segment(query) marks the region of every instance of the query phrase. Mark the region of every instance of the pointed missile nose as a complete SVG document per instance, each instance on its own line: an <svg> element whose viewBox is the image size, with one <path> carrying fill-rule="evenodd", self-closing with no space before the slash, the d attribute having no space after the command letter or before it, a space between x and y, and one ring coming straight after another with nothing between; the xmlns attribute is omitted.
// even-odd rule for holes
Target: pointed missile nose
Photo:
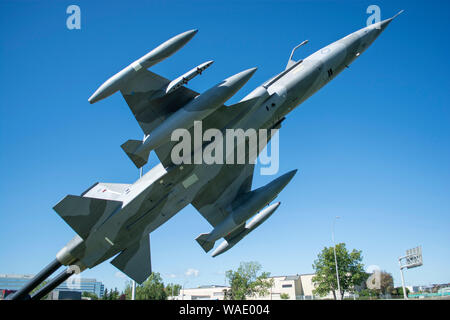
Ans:
<svg viewBox="0 0 450 320"><path fill-rule="evenodd" d="M102 86L101 86L89 97L88 102L91 104L93 104L101 100L106 97L109 93L104 83Z"/></svg>
<svg viewBox="0 0 450 320"><path fill-rule="evenodd" d="M91 105L92 104L98 101L99 100L98 98L99 94L98 90L90 97L89 97L88 101Z"/></svg>
<svg viewBox="0 0 450 320"><path fill-rule="evenodd" d="M198 30L199 29L192 29L178 35L181 38L186 40L186 42L187 42L191 39L197 34Z"/></svg>
<svg viewBox="0 0 450 320"><path fill-rule="evenodd" d="M216 248L211 255L213 257L215 257L223 253L229 249L230 249L228 242L225 240Z"/></svg>
<svg viewBox="0 0 450 320"><path fill-rule="evenodd" d="M235 88L236 91L242 87L253 75L256 72L257 68L250 68L234 75L228 78L223 81L223 85L228 87L231 88Z"/></svg>
<svg viewBox="0 0 450 320"><path fill-rule="evenodd" d="M239 75L243 78L241 79L245 79L245 81L248 81L253 75L256 72L257 68L255 67L243 71L236 75Z"/></svg>

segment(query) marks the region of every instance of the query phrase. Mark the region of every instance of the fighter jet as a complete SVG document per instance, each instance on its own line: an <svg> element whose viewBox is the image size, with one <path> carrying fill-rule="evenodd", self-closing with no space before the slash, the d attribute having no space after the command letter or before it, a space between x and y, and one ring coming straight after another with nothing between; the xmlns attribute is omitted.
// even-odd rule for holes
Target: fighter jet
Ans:
<svg viewBox="0 0 450 320"><path fill-rule="evenodd" d="M339 74L366 50L400 12L393 17L358 30L323 48L302 60L293 60L294 51L308 42L304 41L293 49L284 70L258 87L236 104L228 106L224 103L250 79L257 68L251 68L229 77L201 94L186 87L187 82L200 74L214 62L208 60L172 81L152 72L147 69L169 57L186 44L196 34L198 30L187 31L170 39L110 78L87 100L92 104L120 91L146 137L144 140L129 140L122 144L122 148L134 164L139 168L146 164L151 151L155 152L161 162L132 184L96 183L80 195L68 195L53 208L77 234L69 243L58 252L55 259L20 290L13 295L11 299L26 299L34 288L63 265L68 267L30 298L40 299L74 273L92 268L113 257L112 264L140 284L151 274L150 244L149 235L186 206L191 203L211 225L213 230L198 236L196 240L207 253L212 249L218 239L225 238L213 253L213 257L223 254L269 218L281 206L279 202L269 205L293 178L296 169L284 174L262 187L252 190L254 161L261 149L255 155L245 148L246 163L174 163L170 154L177 142L170 139L174 130L182 128L193 134L195 129L194 121L202 121L203 130L214 128L222 132L228 129L268 129L275 132L281 128L282 123L290 112ZM227 160L231 153L227 151L222 157ZM198 151L199 147L194 144L192 154ZM271 136L259 146L264 148ZM200 150L211 145L206 143L201 145Z"/></svg>

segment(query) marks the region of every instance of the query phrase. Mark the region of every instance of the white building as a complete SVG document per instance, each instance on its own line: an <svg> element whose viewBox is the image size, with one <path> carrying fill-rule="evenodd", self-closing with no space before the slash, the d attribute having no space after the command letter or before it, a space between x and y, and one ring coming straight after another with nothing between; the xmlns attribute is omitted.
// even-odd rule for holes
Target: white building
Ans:
<svg viewBox="0 0 450 320"><path fill-rule="evenodd" d="M224 290L227 290L231 287L216 285L212 285L210 286L201 286L197 288L185 289L180 290L179 296L174 297L174 299L179 300L224 300Z"/></svg>
<svg viewBox="0 0 450 320"><path fill-rule="evenodd" d="M314 288L312 280L314 274L302 274L304 275L282 276L276 276L268 278L274 280L274 284L268 295L261 297L248 297L249 300L279 300L283 298L291 300L331 299L334 295L331 293L325 297L314 296L312 292ZM174 298L180 300L224 300L224 291L231 288L227 286L221 286L214 285L210 286L201 286L197 288L180 289L180 295Z"/></svg>

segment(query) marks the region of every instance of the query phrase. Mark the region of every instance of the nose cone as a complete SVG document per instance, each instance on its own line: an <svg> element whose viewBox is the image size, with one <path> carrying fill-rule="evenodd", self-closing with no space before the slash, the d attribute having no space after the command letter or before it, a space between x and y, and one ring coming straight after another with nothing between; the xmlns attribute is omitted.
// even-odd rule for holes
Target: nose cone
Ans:
<svg viewBox="0 0 450 320"><path fill-rule="evenodd" d="M92 104L97 102L100 100L101 100L106 97L106 90L105 85L101 85L103 86L100 86L88 100L89 103Z"/></svg>
<svg viewBox="0 0 450 320"><path fill-rule="evenodd" d="M225 239L217 248L217 249L214 250L212 254L212 257L215 257L223 253L231 248L232 246L231 247Z"/></svg>
<svg viewBox="0 0 450 320"><path fill-rule="evenodd" d="M92 104L100 100L100 93L98 89L88 100L89 103Z"/></svg>
<svg viewBox="0 0 450 320"><path fill-rule="evenodd" d="M198 31L198 29L194 29L187 31L181 34L181 36L182 36L190 40Z"/></svg>
<svg viewBox="0 0 450 320"><path fill-rule="evenodd" d="M256 72L257 68L250 68L232 76L224 80L223 86L224 85L230 88L235 88L240 89L253 75Z"/></svg>
<svg viewBox="0 0 450 320"><path fill-rule="evenodd" d="M183 46L188 42L197 34L198 30L199 29L194 29L187 31L177 35L170 39L165 43L168 46L173 46L177 48L174 50L177 50Z"/></svg>
<svg viewBox="0 0 450 320"><path fill-rule="evenodd" d="M384 30L390 23L392 21L399 15L405 11L403 10L401 10L401 11L397 13L397 14L390 18L382 21L380 23L380 27L381 31L385 31Z"/></svg>

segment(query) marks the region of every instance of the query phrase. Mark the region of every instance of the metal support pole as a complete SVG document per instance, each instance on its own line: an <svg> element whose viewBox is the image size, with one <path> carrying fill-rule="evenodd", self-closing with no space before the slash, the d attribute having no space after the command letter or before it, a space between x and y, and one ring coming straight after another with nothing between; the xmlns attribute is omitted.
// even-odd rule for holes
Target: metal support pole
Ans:
<svg viewBox="0 0 450 320"><path fill-rule="evenodd" d="M337 257L336 252L336 246L334 236L334 228L336 219L341 218L338 216L337 215L333 221L332 234L333 247L334 251L335 265L337 282L339 297L339 299L342 299L341 295L340 284L338 269Z"/></svg>
<svg viewBox="0 0 450 320"><path fill-rule="evenodd" d="M136 283L133 279L132 281L132 287L131 296L131 300L135 300L136 284Z"/></svg>
<svg viewBox="0 0 450 320"><path fill-rule="evenodd" d="M66 280L72 275L76 272L72 269L71 268L67 268L61 273L43 287L35 294L30 298L33 300L39 300L42 298L59 285Z"/></svg>
<svg viewBox="0 0 450 320"><path fill-rule="evenodd" d="M404 279L403 268L401 264L401 259L400 257L399 261L401 276L402 283L403 295L405 300L408 299L406 292L405 284Z"/></svg>
<svg viewBox="0 0 450 320"><path fill-rule="evenodd" d="M185 285L190 281L188 280L186 280L183 284L182 290L183 290L182 296L182 300L184 300L185 289Z"/></svg>
<svg viewBox="0 0 450 320"><path fill-rule="evenodd" d="M62 265L57 259L55 259L48 265L43 269L36 275L24 286L11 296L11 300L19 300L26 299L28 294L35 288L51 275L53 273Z"/></svg>
<svg viewBox="0 0 450 320"><path fill-rule="evenodd" d="M136 284L135 280L132 280L131 296L131 300L135 300L136 292ZM142 178L143 170L142 166L139 170L139 178ZM145 135L143 140L145 141Z"/></svg>

